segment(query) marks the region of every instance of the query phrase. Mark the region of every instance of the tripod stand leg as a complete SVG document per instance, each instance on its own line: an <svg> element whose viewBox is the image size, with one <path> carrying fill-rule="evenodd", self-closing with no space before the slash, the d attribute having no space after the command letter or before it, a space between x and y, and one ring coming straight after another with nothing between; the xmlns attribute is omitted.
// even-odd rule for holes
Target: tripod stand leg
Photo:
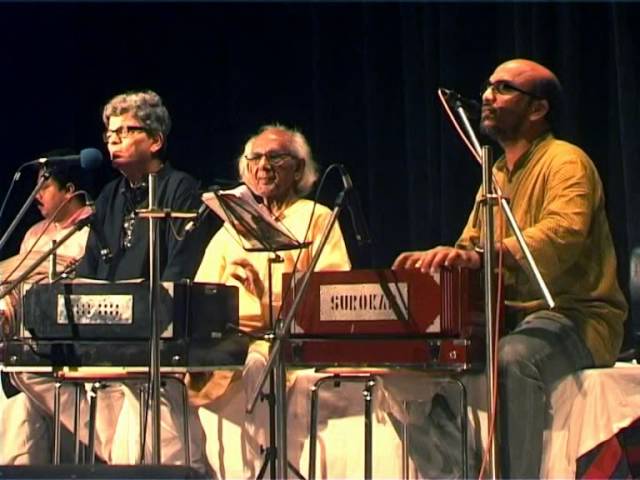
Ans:
<svg viewBox="0 0 640 480"><path fill-rule="evenodd" d="M268 446L265 450L265 458L257 475L255 479L260 479L264 478L264 474L266 473L267 466L270 466L272 471L275 467L274 456L274 452L275 453L273 449ZM270 477L273 479L274 477Z"/></svg>
<svg viewBox="0 0 640 480"><path fill-rule="evenodd" d="M262 395L261 401L267 401L269 410L269 438L270 446L264 449L265 458L255 479L263 479L268 466L270 469L270 478L274 479L278 478L278 474L276 470L277 464L277 455L276 422L276 410L274 390L274 386L275 380L272 373L270 377L269 386L269 393ZM283 478L288 478L287 472L290 471L300 480L306 480L301 473L292 463L287 460L286 465L287 470L280 476Z"/></svg>

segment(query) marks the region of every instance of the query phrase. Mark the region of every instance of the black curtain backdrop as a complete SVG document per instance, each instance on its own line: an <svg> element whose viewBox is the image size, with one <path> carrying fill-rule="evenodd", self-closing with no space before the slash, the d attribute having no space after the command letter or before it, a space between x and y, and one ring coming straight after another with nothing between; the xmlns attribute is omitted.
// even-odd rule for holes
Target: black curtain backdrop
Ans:
<svg viewBox="0 0 640 480"><path fill-rule="evenodd" d="M559 136L580 145L593 159L604 181L610 222L618 254L620 281L628 294L629 253L640 241L638 172L640 132L639 45L640 6L632 3L310 3L43 3L0 3L0 85L2 114L0 118L0 188L4 194L17 167L55 148L101 146L101 107L111 96L127 89L152 88L164 98L175 124L168 143L171 162L209 185L217 178L234 178L234 160L248 136L265 123L278 122L297 127L307 135L317 161L324 167L335 162L346 164L360 193L375 244L360 249L354 241L347 215L341 219L355 267L387 267L401 251L453 243L462 229L480 178L480 169L449 126L435 93L440 85L473 97L498 63L513 57L529 57L553 69L565 86L568 114ZM0 226L4 231L33 186L33 173L22 176ZM16 251L22 232L38 218L34 210L17 231L3 255ZM341 183L334 175L320 198L331 205ZM97 188L115 174L106 166L96 180ZM627 345L639 328L628 322Z"/></svg>

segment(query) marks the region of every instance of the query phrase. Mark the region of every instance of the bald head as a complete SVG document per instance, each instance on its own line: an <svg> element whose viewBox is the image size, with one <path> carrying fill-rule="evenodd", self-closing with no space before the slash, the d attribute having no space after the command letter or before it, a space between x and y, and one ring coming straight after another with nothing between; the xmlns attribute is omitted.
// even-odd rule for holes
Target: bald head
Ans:
<svg viewBox="0 0 640 480"><path fill-rule="evenodd" d="M513 80L517 80L519 84L535 93L537 85L541 82L555 82L559 84L558 77L546 67L538 63L525 59L514 59L503 63L496 68L495 73L502 72L508 72Z"/></svg>
<svg viewBox="0 0 640 480"><path fill-rule="evenodd" d="M513 80L522 88L539 98L547 101L549 105L549 111L546 116L547 121L552 127L562 108L563 95L562 91L562 87L556 75L548 68L536 62L526 59L512 59L499 65L494 72L493 76L499 77L505 75Z"/></svg>

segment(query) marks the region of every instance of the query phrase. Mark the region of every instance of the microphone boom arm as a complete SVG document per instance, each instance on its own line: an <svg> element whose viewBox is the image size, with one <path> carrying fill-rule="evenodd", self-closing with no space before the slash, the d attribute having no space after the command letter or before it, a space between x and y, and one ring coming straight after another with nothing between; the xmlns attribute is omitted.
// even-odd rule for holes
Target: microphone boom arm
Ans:
<svg viewBox="0 0 640 480"><path fill-rule="evenodd" d="M8 240L15 229L28 210L36 196L43 187L45 182L51 177L50 172L45 168L40 176L36 185L24 204L0 240L0 252L2 251Z"/></svg>
<svg viewBox="0 0 640 480"><path fill-rule="evenodd" d="M0 290L0 299L4 298L16 288L21 283L29 277L40 265L46 261L48 257L59 249L71 237L80 230L91 223L93 215L89 215L88 217L82 219L73 225L71 229L52 246L36 259L34 260L32 264L17 277L1 287Z"/></svg>

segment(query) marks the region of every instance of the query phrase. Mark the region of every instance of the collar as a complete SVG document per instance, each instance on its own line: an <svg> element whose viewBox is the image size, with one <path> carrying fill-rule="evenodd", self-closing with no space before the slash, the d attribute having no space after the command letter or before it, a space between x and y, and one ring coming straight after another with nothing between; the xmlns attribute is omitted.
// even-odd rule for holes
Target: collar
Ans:
<svg viewBox="0 0 640 480"><path fill-rule="evenodd" d="M504 154L499 158L495 165L495 170L501 172L510 180L515 174L526 167L530 162L536 151L543 145L555 139L553 133L549 131L543 134L534 140L529 148L516 162L513 169L509 171L506 165L506 160Z"/></svg>
<svg viewBox="0 0 640 480"><path fill-rule="evenodd" d="M134 185L123 175L121 179L119 191L133 196L137 196L146 195L148 188L148 174L144 180ZM158 171L156 172L159 184L164 180L172 169L168 163L164 163Z"/></svg>

